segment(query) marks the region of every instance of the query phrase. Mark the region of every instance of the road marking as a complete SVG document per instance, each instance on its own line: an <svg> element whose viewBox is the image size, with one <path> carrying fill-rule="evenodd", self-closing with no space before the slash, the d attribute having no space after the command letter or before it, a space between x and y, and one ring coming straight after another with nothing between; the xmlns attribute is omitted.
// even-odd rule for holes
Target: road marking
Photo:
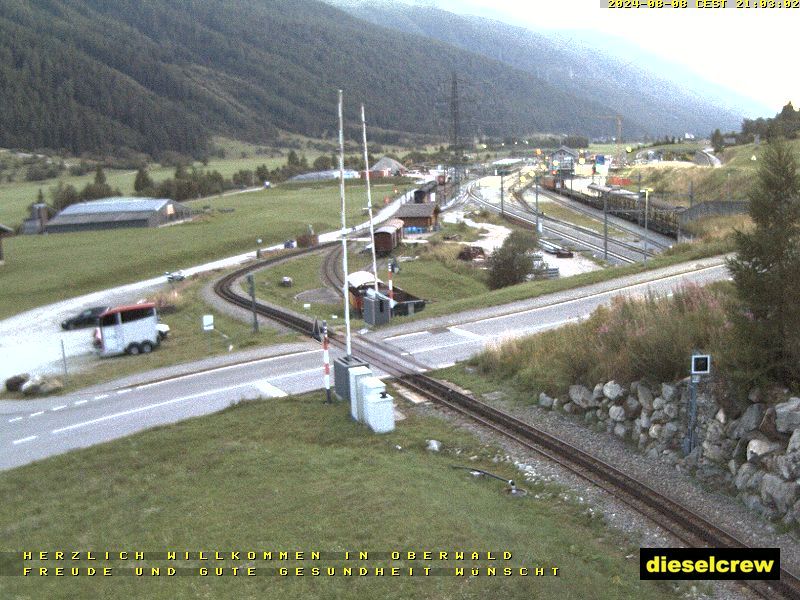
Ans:
<svg viewBox="0 0 800 600"><path fill-rule="evenodd" d="M133 391L133 388L128 388L124 389L118 390L115 392L119 395L125 394L130 392Z"/></svg>
<svg viewBox="0 0 800 600"><path fill-rule="evenodd" d="M50 410L54 411L58 411L66 408L66 405L59 405L61 406L54 407Z"/></svg>
<svg viewBox="0 0 800 600"><path fill-rule="evenodd" d="M244 387L252 386L252 382L202 392L157 403L97 418L92 420L71 425L51 431L52 435L84 427L117 418L134 414L156 408L208 395L225 392Z"/></svg>
<svg viewBox="0 0 800 600"><path fill-rule="evenodd" d="M45 413L43 412L45 411L38 411L38 412L30 414L30 416L31 418L39 416Z"/></svg>
<svg viewBox="0 0 800 600"><path fill-rule="evenodd" d="M292 358L315 353L320 353L319 349L310 350L297 352L261 359L215 368L162 380L151 383L139 385L131 389L144 389L190 378L214 374L229 370L273 361L281 359Z"/></svg>
<svg viewBox="0 0 800 600"><path fill-rule="evenodd" d="M16 417L11 419L7 422L11 423L19 421L23 419L23 417Z"/></svg>
<svg viewBox="0 0 800 600"><path fill-rule="evenodd" d="M463 337L473 339L484 339L484 336L458 327L450 327L449 329L451 332Z"/></svg>
<svg viewBox="0 0 800 600"><path fill-rule="evenodd" d="M85 404L89 401L85 400L80 400L73 403L76 405L80 405Z"/></svg>
<svg viewBox="0 0 800 600"><path fill-rule="evenodd" d="M312 373L317 373L322 374L322 370L319 366L314 368L305 370L286 374L276 376L271 378L274 381L288 378L295 377Z"/></svg>
<svg viewBox="0 0 800 600"><path fill-rule="evenodd" d="M95 400L99 400L107 398L111 395L109 394L103 394L96 396L92 399Z"/></svg>
<svg viewBox="0 0 800 600"><path fill-rule="evenodd" d="M266 380L261 380L254 383L254 387L256 387L261 393L270 397L286 397L288 394L282 390L272 385Z"/></svg>
<svg viewBox="0 0 800 600"><path fill-rule="evenodd" d="M38 436L34 435L35 436L32 436L13 441L12 443L13 445L17 445L31 441L37 439Z"/></svg>

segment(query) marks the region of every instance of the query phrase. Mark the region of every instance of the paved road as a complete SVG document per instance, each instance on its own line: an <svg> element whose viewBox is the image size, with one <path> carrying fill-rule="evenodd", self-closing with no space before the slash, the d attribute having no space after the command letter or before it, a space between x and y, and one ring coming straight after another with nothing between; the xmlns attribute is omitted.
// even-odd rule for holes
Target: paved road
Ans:
<svg viewBox="0 0 800 600"><path fill-rule="evenodd" d="M156 426L218 411L241 399L268 398L305 392L322 387L322 350L312 344L287 354L227 365L151 383L126 383L127 387L116 389L114 384L67 396L30 401L5 401L0 404L0 469L7 469L70 450L103 442ZM464 359L505 338L531 334L588 316L598 305L609 302L616 294L639 295L650 292L668 293L686 282L704 283L728 276L724 266L708 263L693 266L689 272L680 272L685 266L625 278L624 282L614 281L511 304L409 323L377 332L367 333L364 337L392 345L433 368L445 366ZM341 354L332 350L332 360Z"/></svg>

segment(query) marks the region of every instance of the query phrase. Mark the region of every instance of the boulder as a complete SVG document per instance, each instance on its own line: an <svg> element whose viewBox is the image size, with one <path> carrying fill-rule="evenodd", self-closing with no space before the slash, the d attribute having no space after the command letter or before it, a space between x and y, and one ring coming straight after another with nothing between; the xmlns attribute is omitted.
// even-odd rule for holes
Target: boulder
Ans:
<svg viewBox="0 0 800 600"><path fill-rule="evenodd" d="M30 379L30 375L28 373L24 373L13 376L9 378L5 381L5 387L8 392L17 392L21 390L22 385Z"/></svg>
<svg viewBox="0 0 800 600"><path fill-rule="evenodd" d="M664 425L658 424L652 424L648 431L649 436L654 439L658 439L660 435Z"/></svg>
<svg viewBox="0 0 800 600"><path fill-rule="evenodd" d="M662 424L670 420L669 418L663 410L656 410L651 414L650 419L652 423L658 423Z"/></svg>
<svg viewBox="0 0 800 600"><path fill-rule="evenodd" d="M653 411L653 396L651 391L647 386L640 382L638 386L636 391L639 402L642 406L644 408L649 411Z"/></svg>
<svg viewBox="0 0 800 600"><path fill-rule="evenodd" d="M632 419L636 418L641 412L642 408L639 402L636 398L632 396L628 396L622 406L625 410L626 418Z"/></svg>
<svg viewBox="0 0 800 600"><path fill-rule="evenodd" d="M665 402L671 402L676 399L676 387L670 384L662 383L661 390L661 396Z"/></svg>
<svg viewBox="0 0 800 600"><path fill-rule="evenodd" d="M562 401L558 398L554 398L553 401L552 406L552 410L556 411L560 409L562 405Z"/></svg>
<svg viewBox="0 0 800 600"><path fill-rule="evenodd" d="M663 409L665 415L671 420L677 418L679 410L675 403L670 402L665 405Z"/></svg>
<svg viewBox="0 0 800 600"><path fill-rule="evenodd" d="M764 416L758 428L758 431L771 439L775 439L781 435L778 431L776 425L776 412L775 407L769 407L765 412Z"/></svg>
<svg viewBox="0 0 800 600"><path fill-rule="evenodd" d="M792 397L786 402L775 405L775 419L777 431L783 433L791 433L800 426L800 398L796 397Z"/></svg>
<svg viewBox="0 0 800 600"><path fill-rule="evenodd" d="M781 513L785 513L791 509L797 500L798 486L797 482L786 482L776 475L768 473L763 478L761 484L761 497L763 501L772 503Z"/></svg>
<svg viewBox="0 0 800 600"><path fill-rule="evenodd" d="M613 433L617 436L623 439L629 433L630 428L627 424L623 423L617 423L614 427Z"/></svg>
<svg viewBox="0 0 800 600"><path fill-rule="evenodd" d="M712 444L716 444L720 442L723 436L723 427L718 421L714 420L709 425L706 432L706 441Z"/></svg>
<svg viewBox="0 0 800 600"><path fill-rule="evenodd" d="M427 440L427 443L426 450L434 452L439 452L441 449L441 442L437 440L433 439L429 439L431 440Z"/></svg>
<svg viewBox="0 0 800 600"><path fill-rule="evenodd" d="M742 437L746 434L757 429L763 419L766 408L763 404L752 404L746 409L744 413L733 428L731 432L731 437L738 439Z"/></svg>
<svg viewBox="0 0 800 600"><path fill-rule="evenodd" d="M670 440L677 434L678 430L678 426L673 422L668 422L663 426L662 433L662 438L665 442Z"/></svg>
<svg viewBox="0 0 800 600"><path fill-rule="evenodd" d="M721 462L724 457L722 446L717 444L711 443L707 440L702 443L704 459L705 458L710 461L717 462Z"/></svg>
<svg viewBox="0 0 800 600"><path fill-rule="evenodd" d="M748 394L748 400L752 403L757 403L761 402L763 395L763 391L759 388L753 388Z"/></svg>
<svg viewBox="0 0 800 600"><path fill-rule="evenodd" d="M604 398L603 393L603 383L598 383L594 388L592 394L592 398L600 403Z"/></svg>
<svg viewBox="0 0 800 600"><path fill-rule="evenodd" d="M654 399L652 403L652 407L654 411L657 410L662 410L665 404L666 404L665 400L661 397L659 396Z"/></svg>
<svg viewBox="0 0 800 600"><path fill-rule="evenodd" d="M38 375L35 375L32 377L21 386L20 390L24 395L28 396L37 395L44 381L42 377Z"/></svg>
<svg viewBox="0 0 800 600"><path fill-rule="evenodd" d="M757 457L761 457L767 454L776 452L781 449L781 444L767 440L757 438L749 441L747 448L747 461L751 460Z"/></svg>
<svg viewBox="0 0 800 600"><path fill-rule="evenodd" d="M648 430L652 423L651 422L650 417L646 412L642 412L637 419L640 428L644 430Z"/></svg>
<svg viewBox="0 0 800 600"><path fill-rule="evenodd" d="M599 401L594 399L592 393L584 385L572 385L569 389L569 396L572 403L583 409L592 408L596 407L600 405Z"/></svg>
<svg viewBox="0 0 800 600"><path fill-rule="evenodd" d="M611 380L604 385L602 389L603 395L608 399L613 402L617 401L621 397L623 393L623 388L617 383L613 380Z"/></svg>
<svg viewBox="0 0 800 600"><path fill-rule="evenodd" d="M759 470L757 466L752 463L746 462L740 466L736 474L734 483L737 489L740 490L745 489L753 475Z"/></svg>
<svg viewBox="0 0 800 600"><path fill-rule="evenodd" d="M800 452L792 452L781 456L778 456L776 460L776 469L785 480L795 480L800 478Z"/></svg>
<svg viewBox="0 0 800 600"><path fill-rule="evenodd" d="M621 406L615 406L617 405L609 407L609 418L616 422L620 422L624 421L626 417L624 408Z"/></svg>
<svg viewBox="0 0 800 600"><path fill-rule="evenodd" d="M545 408L552 408L553 406L554 400L548 396L543 392L539 394L538 406Z"/></svg>
<svg viewBox="0 0 800 600"><path fill-rule="evenodd" d="M787 454L795 452L800 451L800 427L794 431L794 432L790 438L786 450Z"/></svg>
<svg viewBox="0 0 800 600"><path fill-rule="evenodd" d="M578 408L577 407L574 403L570 402L566 402L563 406L562 409L564 413L571 414L578 412Z"/></svg>
<svg viewBox="0 0 800 600"><path fill-rule="evenodd" d="M720 408L717 412L715 416L715 420L716 420L723 425L725 424L727 420L725 412L723 408Z"/></svg>

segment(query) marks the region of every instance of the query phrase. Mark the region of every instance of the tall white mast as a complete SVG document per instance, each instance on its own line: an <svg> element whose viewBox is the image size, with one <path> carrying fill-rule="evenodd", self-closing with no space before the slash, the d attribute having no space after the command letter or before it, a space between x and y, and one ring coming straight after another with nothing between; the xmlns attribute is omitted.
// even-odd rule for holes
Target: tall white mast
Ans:
<svg viewBox="0 0 800 600"><path fill-rule="evenodd" d="M343 291L345 307L346 341L346 353L349 358L352 352L351 345L350 312L349 299L347 248L347 241L346 237L347 233L345 212L346 208L345 199L344 168L344 147L343 124L343 109L342 90L338 90L339 141L339 160L340 182L341 214L342 226L341 233L343 252L343 266L344 276Z"/></svg>
<svg viewBox="0 0 800 600"><path fill-rule="evenodd" d="M365 115L365 109L363 103L361 106L361 113L363 140L364 158L367 196L367 204L369 219L369 228L371 241L372 255L372 262L374 278L374 287L376 294L378 291L378 282L377 265L372 208L370 178L370 168L368 158Z"/></svg>

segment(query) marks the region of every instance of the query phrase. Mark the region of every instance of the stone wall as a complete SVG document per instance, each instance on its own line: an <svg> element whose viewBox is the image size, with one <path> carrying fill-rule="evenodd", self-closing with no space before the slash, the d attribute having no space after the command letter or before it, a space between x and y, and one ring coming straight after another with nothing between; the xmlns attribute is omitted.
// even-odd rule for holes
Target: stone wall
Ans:
<svg viewBox="0 0 800 600"><path fill-rule="evenodd" d="M564 412L583 419L588 427L613 434L634 444L649 457L666 459L678 469L720 489L725 489L740 498L747 507L770 519L779 519L788 525L800 525L800 398L793 397L781 402L767 404L757 389L750 393L748 405L736 413L727 414L709 391L700 386L696 394L697 406L694 448L686 455L690 407L690 387L687 379L678 383L653 386L639 381L626 386L613 381L597 384L592 391L583 385L570 386L567 399L551 398L542 392L537 400L540 407Z"/></svg>

